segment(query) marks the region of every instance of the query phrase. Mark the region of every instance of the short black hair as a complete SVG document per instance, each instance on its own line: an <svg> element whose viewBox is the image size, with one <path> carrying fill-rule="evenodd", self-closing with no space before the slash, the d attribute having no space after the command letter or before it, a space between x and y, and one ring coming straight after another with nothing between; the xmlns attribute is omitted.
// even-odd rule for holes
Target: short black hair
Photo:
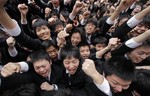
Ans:
<svg viewBox="0 0 150 96"><path fill-rule="evenodd" d="M123 79L128 81L129 80L135 80L135 67L133 63L131 62L132 61L127 59L123 56L115 56L111 58L110 59L105 61L104 68L104 72L106 77L114 74L115 75Z"/></svg>
<svg viewBox="0 0 150 96"><path fill-rule="evenodd" d="M88 46L90 50L90 44L86 41L81 41L78 45L77 47L80 49L80 47L84 46Z"/></svg>
<svg viewBox="0 0 150 96"><path fill-rule="evenodd" d="M107 45L108 43L108 41L106 37L101 36L97 36L93 41L94 42L92 43L95 47L96 45L97 44L103 44Z"/></svg>
<svg viewBox="0 0 150 96"><path fill-rule="evenodd" d="M86 41L86 37L85 32L82 28L78 27L74 27L71 32L70 35L70 39L74 33L79 33L81 37L82 41Z"/></svg>
<svg viewBox="0 0 150 96"><path fill-rule="evenodd" d="M34 22L33 27L33 29L36 33L36 29L37 27L46 26L49 28L50 28L50 27L47 21L42 19L38 19Z"/></svg>
<svg viewBox="0 0 150 96"><path fill-rule="evenodd" d="M148 27L146 28L150 28L150 14L149 14L145 16L144 17L142 21L142 22L139 23L139 25L142 25Z"/></svg>
<svg viewBox="0 0 150 96"><path fill-rule="evenodd" d="M144 69L137 69L137 71L136 80L132 82L134 83L131 84L131 88L137 92L142 96L149 96L150 88L150 70Z"/></svg>
<svg viewBox="0 0 150 96"><path fill-rule="evenodd" d="M64 59L73 57L79 59L81 58L79 50L79 48L70 44L67 44L63 46L60 51L60 56L61 60L65 60Z"/></svg>
<svg viewBox="0 0 150 96"><path fill-rule="evenodd" d="M31 52L30 59L31 57L31 61L34 65L34 62L36 62L40 60L46 60L50 62L51 60L51 59L48 53L44 50L39 50L37 51L36 51L32 53Z"/></svg>
<svg viewBox="0 0 150 96"><path fill-rule="evenodd" d="M64 26L64 23L60 20L56 20L56 21L53 26L54 31L56 28L56 26L60 25Z"/></svg>
<svg viewBox="0 0 150 96"><path fill-rule="evenodd" d="M60 49L59 48L56 41L54 40L46 40L42 42L42 44L45 50L51 46L55 47L56 49Z"/></svg>
<svg viewBox="0 0 150 96"><path fill-rule="evenodd" d="M98 20L95 18L90 18L88 19L86 24L91 23L95 25L96 27L96 29L99 25Z"/></svg>

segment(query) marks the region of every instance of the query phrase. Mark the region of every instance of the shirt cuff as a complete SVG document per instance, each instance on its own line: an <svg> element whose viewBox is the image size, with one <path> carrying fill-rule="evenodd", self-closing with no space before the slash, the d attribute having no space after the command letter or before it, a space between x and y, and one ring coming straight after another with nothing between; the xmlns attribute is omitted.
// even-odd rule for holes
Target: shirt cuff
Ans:
<svg viewBox="0 0 150 96"><path fill-rule="evenodd" d="M18 52L14 46L12 50L8 50L9 54L11 57L15 57L18 53Z"/></svg>
<svg viewBox="0 0 150 96"><path fill-rule="evenodd" d="M27 72L29 69L29 67L27 63L25 62L19 62L19 64L21 67L21 72Z"/></svg>
<svg viewBox="0 0 150 96"><path fill-rule="evenodd" d="M112 96L112 93L110 89L110 86L107 80L106 80L103 76L104 80L102 84L96 84L94 81L94 83L97 87L97 88L109 96Z"/></svg>
<svg viewBox="0 0 150 96"><path fill-rule="evenodd" d="M82 19L80 23L82 24L80 25L85 25L87 21L87 19Z"/></svg>
<svg viewBox="0 0 150 96"><path fill-rule="evenodd" d="M58 90L58 86L55 84L53 84L54 88L54 90Z"/></svg>
<svg viewBox="0 0 150 96"><path fill-rule="evenodd" d="M112 25L114 24L114 20L113 22L110 18L110 16L106 21L107 24Z"/></svg>
<svg viewBox="0 0 150 96"><path fill-rule="evenodd" d="M16 27L15 28L10 30L11 29L1 28L1 29L6 32L12 36L17 36L21 33L21 29L18 24L16 20L12 19L12 20L16 25Z"/></svg>
<svg viewBox="0 0 150 96"><path fill-rule="evenodd" d="M74 20L76 16L74 16L71 14L69 14L69 18L72 20Z"/></svg>
<svg viewBox="0 0 150 96"><path fill-rule="evenodd" d="M133 39L134 38L130 39L126 42L125 43L126 46L130 48L135 48L141 45L143 43L138 43L133 40Z"/></svg>
<svg viewBox="0 0 150 96"><path fill-rule="evenodd" d="M141 22L143 20L139 20L134 17L136 16L134 16L127 21L127 25L131 28L135 27L135 26Z"/></svg>
<svg viewBox="0 0 150 96"><path fill-rule="evenodd" d="M25 25L26 23L27 25L27 21L25 21L21 20L21 24Z"/></svg>

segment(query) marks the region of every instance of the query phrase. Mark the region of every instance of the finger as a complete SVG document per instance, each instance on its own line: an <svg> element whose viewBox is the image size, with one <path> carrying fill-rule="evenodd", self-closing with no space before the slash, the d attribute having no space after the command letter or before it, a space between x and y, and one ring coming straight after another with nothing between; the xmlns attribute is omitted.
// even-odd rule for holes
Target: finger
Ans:
<svg viewBox="0 0 150 96"><path fill-rule="evenodd" d="M8 67L15 71L16 69L17 71L17 65L13 64L10 64Z"/></svg>
<svg viewBox="0 0 150 96"><path fill-rule="evenodd" d="M67 32L64 37L70 36L69 35Z"/></svg>
<svg viewBox="0 0 150 96"><path fill-rule="evenodd" d="M12 72L18 72L16 73L20 72L20 66L19 65L10 63L11 64L8 64L7 68L11 70L10 71L12 70Z"/></svg>
<svg viewBox="0 0 150 96"><path fill-rule="evenodd" d="M19 73L21 69L21 67L20 66L16 64L16 65L11 66L14 68L15 72Z"/></svg>
<svg viewBox="0 0 150 96"><path fill-rule="evenodd" d="M6 72L2 71L1 70L1 75L4 77L8 77L9 76Z"/></svg>
<svg viewBox="0 0 150 96"><path fill-rule="evenodd" d="M8 74L12 74L16 72L14 71L17 69L12 69L11 66L6 66L5 68L4 66L4 72L5 70Z"/></svg>
<svg viewBox="0 0 150 96"><path fill-rule="evenodd" d="M82 69L83 71L84 69L84 71L88 69L87 66L83 66Z"/></svg>
<svg viewBox="0 0 150 96"><path fill-rule="evenodd" d="M11 75L13 73L4 68L3 69L2 67L1 74L3 77L7 77Z"/></svg>

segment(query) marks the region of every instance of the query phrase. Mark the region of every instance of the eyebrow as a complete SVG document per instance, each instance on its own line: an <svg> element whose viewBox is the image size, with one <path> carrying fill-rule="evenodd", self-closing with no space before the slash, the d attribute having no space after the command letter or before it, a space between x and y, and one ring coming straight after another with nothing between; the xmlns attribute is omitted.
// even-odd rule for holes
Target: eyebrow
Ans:
<svg viewBox="0 0 150 96"><path fill-rule="evenodd" d="M123 85L118 82L114 79L113 78L114 81L112 82L118 84L122 86L127 86L131 84L129 84Z"/></svg>

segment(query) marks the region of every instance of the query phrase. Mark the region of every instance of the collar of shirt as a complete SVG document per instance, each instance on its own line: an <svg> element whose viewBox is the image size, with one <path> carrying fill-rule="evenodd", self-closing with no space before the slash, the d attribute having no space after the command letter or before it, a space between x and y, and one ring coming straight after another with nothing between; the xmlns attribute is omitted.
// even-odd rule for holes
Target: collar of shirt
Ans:
<svg viewBox="0 0 150 96"><path fill-rule="evenodd" d="M60 7L61 6L56 7L58 8L54 7L54 9L56 9L59 13Z"/></svg>
<svg viewBox="0 0 150 96"><path fill-rule="evenodd" d="M67 73L70 78L70 75L68 70L66 70L66 75Z"/></svg>
<svg viewBox="0 0 150 96"><path fill-rule="evenodd" d="M126 59L130 60L127 55L126 53L125 55L124 55Z"/></svg>
<svg viewBox="0 0 150 96"><path fill-rule="evenodd" d="M92 35L86 35L87 42L90 44L91 44L91 40L90 42L91 38Z"/></svg>
<svg viewBox="0 0 150 96"><path fill-rule="evenodd" d="M92 35L87 35L86 33L86 37L88 37L90 39Z"/></svg>
<svg viewBox="0 0 150 96"><path fill-rule="evenodd" d="M49 40L53 40L50 36Z"/></svg>
<svg viewBox="0 0 150 96"><path fill-rule="evenodd" d="M50 71L47 77L48 81L50 81L51 77L50 79L51 75L51 71Z"/></svg>

